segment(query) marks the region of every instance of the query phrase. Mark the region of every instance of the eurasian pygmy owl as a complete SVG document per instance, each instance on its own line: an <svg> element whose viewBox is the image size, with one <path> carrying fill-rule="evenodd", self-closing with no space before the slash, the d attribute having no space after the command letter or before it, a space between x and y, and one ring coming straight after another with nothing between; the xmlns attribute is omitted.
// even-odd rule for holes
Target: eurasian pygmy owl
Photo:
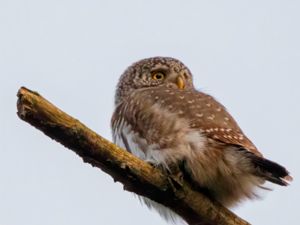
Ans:
<svg viewBox="0 0 300 225"><path fill-rule="evenodd" d="M208 195L225 206L229 207L246 198L256 197L255 190L267 181L284 186L292 179L287 170L282 166L263 157L253 143L247 138L238 125L222 104L209 95L195 89L190 71L184 64L174 58L160 57L155 57L138 61L129 67L120 78L115 95L115 109L112 119L113 140L118 145L126 149L140 158L167 169L170 164L183 164L183 173L195 184L208 191ZM147 205L156 207L166 218L172 214L159 208L159 204L146 200Z"/></svg>

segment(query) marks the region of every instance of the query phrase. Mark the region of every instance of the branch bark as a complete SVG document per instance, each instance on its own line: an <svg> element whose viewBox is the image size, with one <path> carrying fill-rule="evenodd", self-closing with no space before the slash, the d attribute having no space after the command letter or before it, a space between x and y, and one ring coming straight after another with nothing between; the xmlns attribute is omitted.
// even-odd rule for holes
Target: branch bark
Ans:
<svg viewBox="0 0 300 225"><path fill-rule="evenodd" d="M24 87L18 90L17 114L23 120L29 123L66 147L78 154L84 161L94 166L99 168L111 176L114 180L122 183L125 190L147 197L170 208L182 217L189 225L251 225L240 218L233 213L216 202L213 202L204 195L194 190L184 181L178 180L174 175L166 175L160 170L143 161L105 139L75 119L56 107L36 92L30 90Z"/></svg>

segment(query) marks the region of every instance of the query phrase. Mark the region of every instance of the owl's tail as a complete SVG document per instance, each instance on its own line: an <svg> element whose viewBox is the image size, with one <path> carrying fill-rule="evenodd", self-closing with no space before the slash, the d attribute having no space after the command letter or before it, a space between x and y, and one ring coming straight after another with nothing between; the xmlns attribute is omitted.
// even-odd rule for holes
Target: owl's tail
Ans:
<svg viewBox="0 0 300 225"><path fill-rule="evenodd" d="M257 156L253 153L247 152L249 157L257 170L258 176L262 176L263 177L267 180L273 183L283 186L287 186L293 180L292 176L290 176L288 170L287 172L286 168L277 163L262 157Z"/></svg>

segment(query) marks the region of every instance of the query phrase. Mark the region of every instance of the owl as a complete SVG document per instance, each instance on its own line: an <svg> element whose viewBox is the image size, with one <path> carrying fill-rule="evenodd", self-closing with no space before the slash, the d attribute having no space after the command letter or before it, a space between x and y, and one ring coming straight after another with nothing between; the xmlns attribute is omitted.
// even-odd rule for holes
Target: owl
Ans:
<svg viewBox="0 0 300 225"><path fill-rule="evenodd" d="M114 142L143 160L171 172L171 167L178 166L182 172L183 179L189 180L195 186L205 190L208 196L226 207L232 207L244 199L251 199L257 197L257 188L264 188L263 184L267 181L283 186L288 185L292 178L284 167L264 157L242 131L234 119L228 112L225 107L211 96L196 89L193 83L193 77L190 71L183 63L176 59L168 57L154 57L141 60L128 67L121 77L117 86L115 97L115 108L111 123ZM150 207L158 210L161 215L168 219L172 219L174 214L162 206L144 197L144 202Z"/></svg>

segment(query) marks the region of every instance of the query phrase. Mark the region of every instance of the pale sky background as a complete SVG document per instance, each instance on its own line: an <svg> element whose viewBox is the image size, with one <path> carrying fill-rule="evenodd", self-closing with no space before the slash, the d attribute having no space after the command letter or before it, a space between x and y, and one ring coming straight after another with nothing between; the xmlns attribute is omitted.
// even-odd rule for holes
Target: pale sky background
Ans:
<svg viewBox="0 0 300 225"><path fill-rule="evenodd" d="M234 210L237 214L255 225L288 225L299 224L300 178L299 148L300 82L300 1L292 0L211 1L189 0L128 0L124 1L102 0L50 0L0 0L0 100L1 104L0 119L0 225L139 225L163 225L167 224L156 213L150 211L131 194L126 192L105 173L85 163L76 155L16 117L16 92L21 85L39 92L70 115L74 116L103 136L111 140L110 119L113 109L114 90L120 75L130 64L142 58L154 56L171 56L182 60L193 72L196 86L214 96L226 106L240 124L244 131L267 157L286 166L296 179L288 189L273 185L274 191L264 194L264 200L248 201Z"/></svg>

